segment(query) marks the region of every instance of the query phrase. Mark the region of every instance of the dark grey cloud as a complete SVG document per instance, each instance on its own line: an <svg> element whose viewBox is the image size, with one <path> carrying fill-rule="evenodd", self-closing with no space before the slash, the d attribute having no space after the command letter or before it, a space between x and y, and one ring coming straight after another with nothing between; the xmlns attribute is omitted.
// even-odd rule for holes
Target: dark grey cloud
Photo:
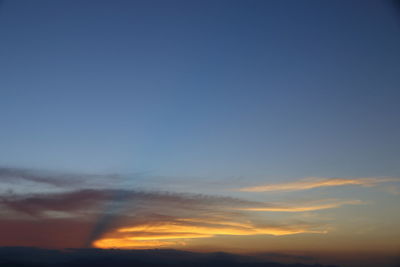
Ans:
<svg viewBox="0 0 400 267"><path fill-rule="evenodd" d="M152 192L129 190L109 189L85 189L74 191L56 193L17 195L11 194L0 196L0 204L4 205L16 211L27 213L34 216L39 216L47 211L56 211L77 212L82 210L86 211L108 203L111 207L106 209L107 213L112 213L120 209L121 203L127 203L124 208L125 212L133 209L141 211L146 210L155 212L159 211L172 210L180 211L185 210L191 210L204 211L235 206L248 206L260 203L235 198L218 196L211 196L199 194L184 194L165 192Z"/></svg>
<svg viewBox="0 0 400 267"><path fill-rule="evenodd" d="M50 171L33 169L18 168L6 167L0 167L0 182L14 182L29 181L42 184L46 184L59 187L72 187L86 185L92 185L104 183L104 181L116 180L120 178L120 175L114 174L77 174L71 173Z"/></svg>

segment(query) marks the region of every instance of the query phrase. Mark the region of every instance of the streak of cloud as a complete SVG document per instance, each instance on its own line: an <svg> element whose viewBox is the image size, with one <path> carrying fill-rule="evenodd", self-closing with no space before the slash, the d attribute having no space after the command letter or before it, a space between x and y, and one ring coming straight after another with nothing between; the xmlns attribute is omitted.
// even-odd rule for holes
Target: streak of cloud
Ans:
<svg viewBox="0 0 400 267"><path fill-rule="evenodd" d="M304 202L261 202L229 197L187 194L170 193L166 192L149 192L126 190L102 190L88 189L84 190L61 193L45 194L38 194L23 196L0 196L0 205L18 212L24 213L34 217L40 217L47 216L50 212L69 213L77 215L92 212L99 212L100 205L103 209L100 213L115 216L124 212L150 212L157 214L167 210L184 214L189 211L196 210L203 212L212 212L217 210L222 213L232 214L238 211L259 211L282 212L298 212L318 210L335 208L347 205L361 204L361 200L348 200L326 199Z"/></svg>
<svg viewBox="0 0 400 267"><path fill-rule="evenodd" d="M315 225L307 224L275 225L257 225L251 222L232 223L232 221L214 220L209 218L195 219L188 218L186 219L177 219L170 221L147 223L140 224L133 226L119 228L115 231L110 233L102 239L97 240L94 244L95 247L104 248L141 248L145 246L150 242L154 246L153 242L159 242L158 246L170 245L173 244L177 245L182 240L197 238L209 238L222 235L231 236L271 235L277 236L298 234L303 233L317 233L321 234L326 233L326 231L316 228Z"/></svg>
<svg viewBox="0 0 400 267"><path fill-rule="evenodd" d="M319 201L314 201L310 203L297 203L296 205L288 203L267 204L263 207L258 207L238 208L239 210L256 211L281 212L300 212L313 211L329 209L336 208L340 207L344 205L356 205L364 203L359 200L321 200Z"/></svg>
<svg viewBox="0 0 400 267"><path fill-rule="evenodd" d="M41 184L46 184L58 187L64 187L68 188L73 187L78 185L81 186L85 184L90 185L96 183L100 183L105 180L113 180L119 177L119 175L113 174L83 174L63 173L47 171L21 168L0 167L0 182L9 182L14 183L17 181L28 181Z"/></svg>
<svg viewBox="0 0 400 267"><path fill-rule="evenodd" d="M273 184L268 184L241 188L237 191L250 192L262 192L285 191L297 191L323 187L334 187L339 186L354 185L370 187L375 186L380 183L400 181L399 178L360 178L356 179L336 178L324 178L312 177L299 180L299 181L283 183Z"/></svg>
<svg viewBox="0 0 400 267"><path fill-rule="evenodd" d="M81 190L72 192L48 194L18 195L10 195L0 196L0 205L4 206L15 211L27 214L37 218L37 217L44 217L47 211L54 211L75 213L76 214L80 212L87 212L90 208L95 207L103 202L112 192L96 190Z"/></svg>

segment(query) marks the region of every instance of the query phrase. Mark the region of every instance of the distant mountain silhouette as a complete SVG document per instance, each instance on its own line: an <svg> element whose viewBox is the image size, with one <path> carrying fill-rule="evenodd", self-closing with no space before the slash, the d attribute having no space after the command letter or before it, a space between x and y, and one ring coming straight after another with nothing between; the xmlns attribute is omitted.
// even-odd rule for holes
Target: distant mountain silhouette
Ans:
<svg viewBox="0 0 400 267"><path fill-rule="evenodd" d="M220 252L212 253L198 253L174 250L123 250L79 249L54 250L26 247L0 247L0 266L15 267L48 267L52 266L63 267L79 267L83 266L104 267L137 267L185 267L189 266L196 267L336 267L317 264L311 265L298 263L294 264L286 264L262 261L254 257L238 255Z"/></svg>

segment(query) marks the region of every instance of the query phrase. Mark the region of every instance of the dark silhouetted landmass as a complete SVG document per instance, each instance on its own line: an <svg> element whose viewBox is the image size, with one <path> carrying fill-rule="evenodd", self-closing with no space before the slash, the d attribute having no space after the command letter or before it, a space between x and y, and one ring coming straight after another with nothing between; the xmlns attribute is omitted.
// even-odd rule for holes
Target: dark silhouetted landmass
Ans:
<svg viewBox="0 0 400 267"><path fill-rule="evenodd" d="M215 253L198 253L174 250L116 250L86 249L76 249L54 250L25 247L0 247L0 266L15 267L47 267L51 266L64 267L76 267L85 266L101 267L105 266L122 267L131 267L135 266L146 267L164 266L167 267L184 267L188 266L199 267L284 267L335 267L317 264L310 265L298 263L294 264L286 264L262 261L256 258L219 252Z"/></svg>

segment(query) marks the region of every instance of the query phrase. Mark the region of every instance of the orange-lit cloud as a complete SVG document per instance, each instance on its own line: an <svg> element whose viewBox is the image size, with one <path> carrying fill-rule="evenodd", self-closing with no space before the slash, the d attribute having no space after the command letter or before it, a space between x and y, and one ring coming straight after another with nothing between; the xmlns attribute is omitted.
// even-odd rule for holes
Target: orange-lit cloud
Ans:
<svg viewBox="0 0 400 267"><path fill-rule="evenodd" d="M309 178L302 179L298 181L285 183L272 184L260 185L257 186L240 188L239 191L248 192L257 192L280 191L295 191L304 190L322 187L329 187L350 185L369 186L374 186L380 183L400 181L398 178L360 178L356 179L336 178L322 178L313 177Z"/></svg>
<svg viewBox="0 0 400 267"><path fill-rule="evenodd" d="M94 247L106 249L107 248L132 249L131 248L141 249L150 248L155 248L175 245L175 243L174 242L170 242L154 240L149 241L137 240L132 240L128 238L106 238L95 241L94 246Z"/></svg>
<svg viewBox="0 0 400 267"><path fill-rule="evenodd" d="M344 205L351 205L362 204L362 201L358 200L319 200L321 201L316 201L305 203L298 203L295 205L291 204L279 203L275 204L270 204L263 207L259 207L237 208L241 210L254 211L258 211L281 212L299 212L312 211L328 209L336 208L340 207Z"/></svg>
<svg viewBox="0 0 400 267"><path fill-rule="evenodd" d="M94 247L105 248L139 248L147 246L154 247L176 245L181 244L188 240L195 238L208 238L221 235L230 236L268 235L278 236L304 233L326 233L326 231L322 230L317 227L305 224L279 225L256 225L250 222L239 222L225 221L213 219L185 218L163 222L141 224L132 226L122 227L112 232L108 233L105 237L94 242Z"/></svg>

